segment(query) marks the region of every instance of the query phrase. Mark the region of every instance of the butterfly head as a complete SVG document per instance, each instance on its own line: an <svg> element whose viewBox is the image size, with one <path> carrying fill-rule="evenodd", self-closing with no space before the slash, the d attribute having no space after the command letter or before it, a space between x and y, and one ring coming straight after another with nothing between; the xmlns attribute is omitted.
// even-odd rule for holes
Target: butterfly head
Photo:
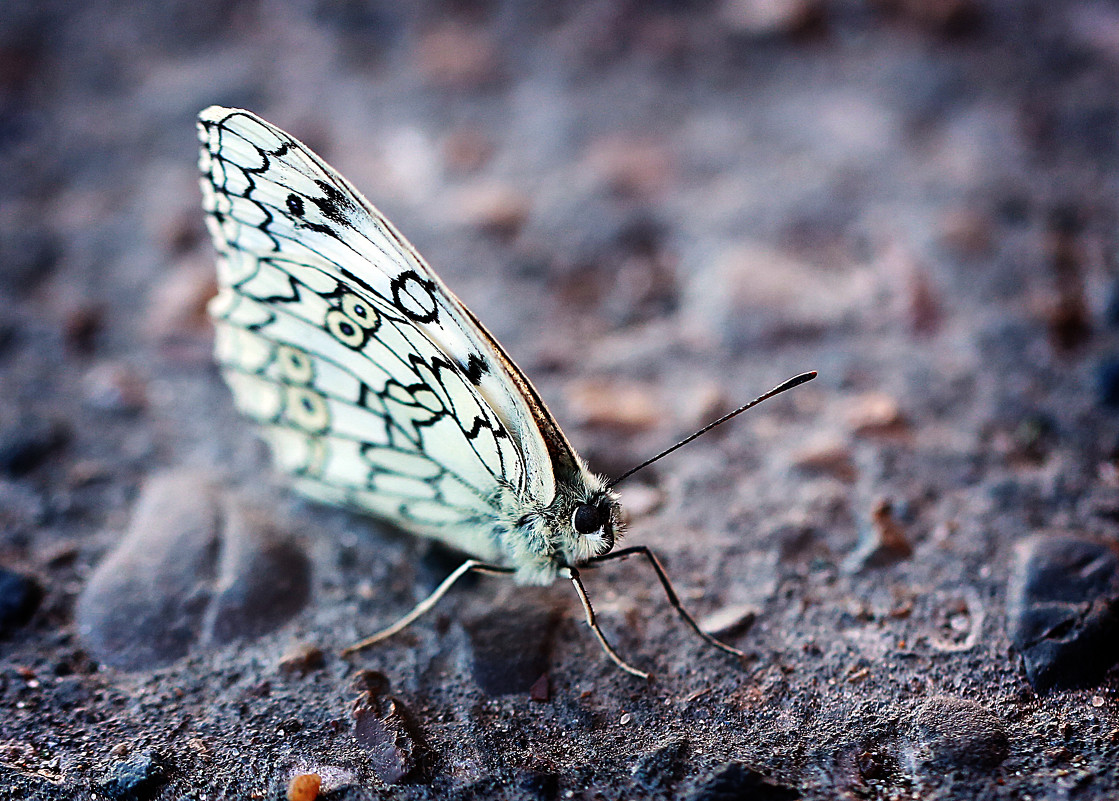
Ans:
<svg viewBox="0 0 1119 801"><path fill-rule="evenodd" d="M616 494L607 488L596 477L589 480L577 491L564 498L555 519L554 530L557 535L558 552L564 563L571 566L582 564L592 558L606 554L613 549L616 539L621 536L621 511Z"/></svg>

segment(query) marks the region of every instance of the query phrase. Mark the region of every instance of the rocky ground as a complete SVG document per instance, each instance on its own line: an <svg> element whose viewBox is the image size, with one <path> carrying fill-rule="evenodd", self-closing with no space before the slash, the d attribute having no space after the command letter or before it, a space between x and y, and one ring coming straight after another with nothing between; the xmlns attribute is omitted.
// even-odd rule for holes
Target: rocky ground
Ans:
<svg viewBox="0 0 1119 801"><path fill-rule="evenodd" d="M216 799L223 798L837 799L1112 798L1119 794L1119 407L1119 289L1115 259L1119 197L1119 11L1106 2L732 0L686 3L351 3L15 2L0 11L0 798ZM739 662L706 646L680 624L646 566L631 561L586 573L587 588L617 649L656 678L648 684L615 669L586 630L569 586L526 590L494 576L466 582L405 634L351 658L338 650L400 616L456 565L455 557L363 517L301 501L279 478L212 367L204 304L215 288L196 184L194 115L210 103L250 108L314 146L389 215L516 357L592 467L612 476L791 374L815 368L821 377L714 432L622 485L632 523L625 541L657 549L689 608L749 656Z"/></svg>

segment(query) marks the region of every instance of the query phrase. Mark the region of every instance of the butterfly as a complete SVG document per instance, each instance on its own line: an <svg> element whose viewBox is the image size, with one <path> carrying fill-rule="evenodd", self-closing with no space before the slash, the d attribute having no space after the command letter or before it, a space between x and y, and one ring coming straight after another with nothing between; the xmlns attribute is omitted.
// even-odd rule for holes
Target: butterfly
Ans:
<svg viewBox="0 0 1119 801"><path fill-rule="evenodd" d="M645 679L650 675L621 659L599 626L579 572L611 559L640 555L650 563L676 612L703 639L733 656L744 654L703 631L681 604L658 558L645 545L613 550L623 528L616 483L757 402L814 377L815 372L797 376L611 482L593 472L577 454L533 386L503 348L394 227L348 181L295 138L248 111L213 106L199 114L201 188L207 225L216 248L219 291L208 307L215 326L215 356L238 409L257 424L278 465L307 497L371 514L413 534L437 540L469 556L429 596L393 625L346 650L347 654L393 635L433 607L460 577L472 571L510 574L522 585L544 585L562 576L573 583L589 626L607 655L624 670Z"/></svg>

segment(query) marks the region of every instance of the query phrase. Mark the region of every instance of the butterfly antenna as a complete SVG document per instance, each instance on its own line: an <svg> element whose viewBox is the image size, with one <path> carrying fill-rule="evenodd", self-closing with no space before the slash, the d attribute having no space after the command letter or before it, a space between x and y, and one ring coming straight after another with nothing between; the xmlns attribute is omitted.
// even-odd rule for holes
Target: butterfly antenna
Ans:
<svg viewBox="0 0 1119 801"><path fill-rule="evenodd" d="M814 371L809 371L789 379L753 400L705 426L691 435L607 483L607 487L611 488L632 475L675 451L713 429L749 409L768 399L809 381L817 377L818 373Z"/></svg>

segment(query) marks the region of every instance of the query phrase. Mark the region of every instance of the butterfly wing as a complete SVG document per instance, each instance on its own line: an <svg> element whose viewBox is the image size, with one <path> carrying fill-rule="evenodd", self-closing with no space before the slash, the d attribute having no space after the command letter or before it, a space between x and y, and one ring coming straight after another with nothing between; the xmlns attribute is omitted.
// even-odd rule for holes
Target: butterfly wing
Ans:
<svg viewBox="0 0 1119 801"><path fill-rule="evenodd" d="M219 294L210 307L217 327L216 354L239 409L258 421L281 466L296 477L299 488L314 497L371 511L419 534L440 538L484 558L499 558L493 543L480 543L477 524L494 521L496 497L505 490L544 506L556 495L556 472L576 463L572 450L527 380L502 349L387 220L342 177L297 140L248 112L211 106L199 117L201 183L208 224L218 252Z"/></svg>

